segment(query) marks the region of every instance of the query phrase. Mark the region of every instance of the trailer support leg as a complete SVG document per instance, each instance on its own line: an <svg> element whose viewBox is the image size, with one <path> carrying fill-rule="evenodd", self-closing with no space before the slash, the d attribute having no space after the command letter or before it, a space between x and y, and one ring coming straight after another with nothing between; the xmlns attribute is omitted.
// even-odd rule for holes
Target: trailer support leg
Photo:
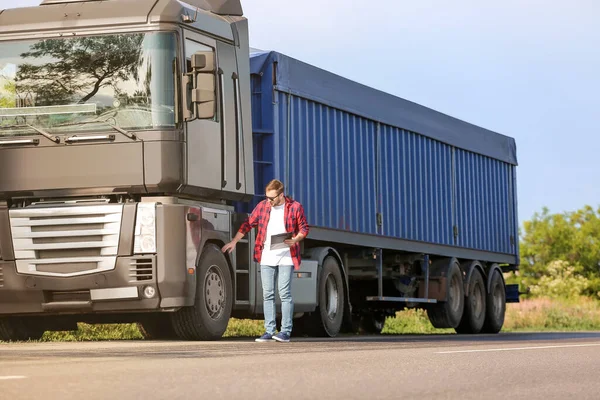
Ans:
<svg viewBox="0 0 600 400"><path fill-rule="evenodd" d="M376 252L377 267L378 283L378 296L379 298L383 298L383 270L382 249L377 249Z"/></svg>
<svg viewBox="0 0 600 400"><path fill-rule="evenodd" d="M425 275L425 296L424 294L425 299L429 299L429 281L430 273L429 264L430 260L428 254L424 254L423 267L423 271Z"/></svg>

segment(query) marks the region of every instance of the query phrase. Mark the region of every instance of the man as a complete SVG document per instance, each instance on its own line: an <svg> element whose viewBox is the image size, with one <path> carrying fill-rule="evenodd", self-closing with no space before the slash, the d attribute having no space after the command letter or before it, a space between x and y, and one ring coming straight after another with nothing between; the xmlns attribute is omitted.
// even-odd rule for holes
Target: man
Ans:
<svg viewBox="0 0 600 400"><path fill-rule="evenodd" d="M291 292L292 271L299 269L301 260L300 253L300 242L308 235L309 229L305 216L303 207L300 203L285 196L283 183L275 178L266 187L266 199L260 202L242 225L231 242L222 247L222 252L233 251L238 241L244 237L251 229L258 226L254 251L254 260L260 264L264 306L265 325L265 333L255 341L262 342L274 340L281 342L289 342L292 329L293 303ZM282 322L281 331L276 335L275 284L276 280L282 305ZM292 237L283 241L287 245L280 249L271 250L271 237L276 234L292 233Z"/></svg>

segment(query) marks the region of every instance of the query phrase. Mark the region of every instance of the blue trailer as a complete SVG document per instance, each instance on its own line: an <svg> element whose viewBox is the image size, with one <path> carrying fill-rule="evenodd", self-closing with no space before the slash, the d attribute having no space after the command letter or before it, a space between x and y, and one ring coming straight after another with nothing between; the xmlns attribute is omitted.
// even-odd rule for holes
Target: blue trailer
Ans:
<svg viewBox="0 0 600 400"><path fill-rule="evenodd" d="M434 327L454 328L459 332L498 332L502 326L506 302L518 301L512 286L506 287L502 273L517 269L519 264L516 182L516 145L514 139L473 125L411 102L362 85L277 52L254 52L250 60L251 78L255 198L251 202L237 204L238 211L249 212L260 199L266 185L274 177L286 183L286 193L304 205L311 231L304 245L305 257L323 259L323 253L329 254L342 272L342 287L334 294L346 300L344 318L347 326L374 332L380 330L386 317L407 306L426 308ZM326 321L332 306L321 303L315 311L318 325L326 331L336 331L339 321ZM327 293L318 293L319 298L328 298Z"/></svg>

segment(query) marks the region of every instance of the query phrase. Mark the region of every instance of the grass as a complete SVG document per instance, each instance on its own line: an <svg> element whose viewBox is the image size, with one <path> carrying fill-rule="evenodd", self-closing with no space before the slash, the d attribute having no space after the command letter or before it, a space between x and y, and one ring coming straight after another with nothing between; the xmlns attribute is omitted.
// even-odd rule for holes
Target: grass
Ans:
<svg viewBox="0 0 600 400"><path fill-rule="evenodd" d="M600 302L589 298L582 298L567 300L539 298L524 300L520 303L508 304L503 331L508 332L549 331L579 331L600 330ZM55 332L46 332L40 340L45 342L58 341L95 341L118 340L139 340L143 338L136 324L120 324L92 325L80 323L77 331ZM424 310L416 309L409 309L397 313L395 318L387 318L382 334L388 335L411 334L443 334L454 333L454 329L436 329L432 327ZM263 333L263 320L251 320L231 319L224 337L256 337Z"/></svg>
<svg viewBox="0 0 600 400"><path fill-rule="evenodd" d="M600 302L591 298L581 297L580 298L568 300L560 299L552 299L542 298L525 300L520 303L508 304L503 331L511 332L522 331L583 331L600 330Z"/></svg>

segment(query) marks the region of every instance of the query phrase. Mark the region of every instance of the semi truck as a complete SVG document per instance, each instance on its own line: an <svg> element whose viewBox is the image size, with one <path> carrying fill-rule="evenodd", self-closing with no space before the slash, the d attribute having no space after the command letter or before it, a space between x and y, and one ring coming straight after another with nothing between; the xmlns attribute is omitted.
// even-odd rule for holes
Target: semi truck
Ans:
<svg viewBox="0 0 600 400"><path fill-rule="evenodd" d="M253 259L255 232L250 232L229 255L222 251L256 204L264 198L265 184L275 177L285 182L285 194L303 204L311 231L302 244L302 264L293 276L294 334L332 337L345 332L380 333L387 318L406 308L423 308L435 328L453 328L458 334L501 331L507 303L519 301L518 287L505 283L504 274L519 268L516 174L516 140L361 84L277 52L250 49L247 20L239 0L42 0L40 6L0 10L0 340L38 339L45 331L77 329L77 323L137 323L146 339L219 340L232 318L263 318L260 266Z"/></svg>

